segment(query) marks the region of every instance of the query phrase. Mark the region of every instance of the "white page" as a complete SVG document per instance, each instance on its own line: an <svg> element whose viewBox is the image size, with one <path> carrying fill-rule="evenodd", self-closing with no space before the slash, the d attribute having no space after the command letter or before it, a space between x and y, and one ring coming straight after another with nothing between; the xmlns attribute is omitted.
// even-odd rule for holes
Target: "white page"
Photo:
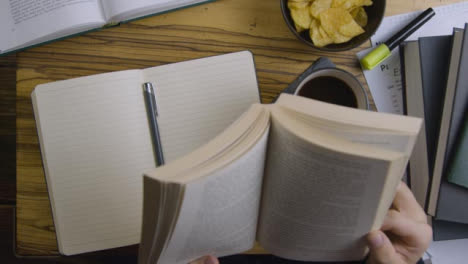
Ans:
<svg viewBox="0 0 468 264"><path fill-rule="evenodd" d="M431 257L431 264L454 264L465 263L468 258L468 251L466 250L468 247L468 239L457 239L459 240L436 241L431 243L430 248L426 251L428 251Z"/></svg>
<svg viewBox="0 0 468 264"><path fill-rule="evenodd" d="M8 1L0 1L0 34L2 37L0 41L0 49L2 52L6 51L27 45L31 45L67 35L98 27L105 23L101 9L99 0L57 0L53 1L47 0L32 1L24 0L12 0Z"/></svg>
<svg viewBox="0 0 468 264"><path fill-rule="evenodd" d="M366 250L364 236L371 229L380 227L383 220L382 209L388 210L391 201L382 201L389 196L383 186L395 186L400 181L398 175L394 171L391 180L385 178L390 176L389 161L380 158L383 153L372 147L366 150L373 154L366 157L357 152L352 154L346 151L337 151L337 147L350 142L338 137L328 136L328 133L293 118L278 111L273 111L266 166L258 234L259 243L267 250L281 257L304 261L333 261L356 260L363 258ZM366 149L365 145L353 145L354 149ZM314 134L314 139L305 136ZM326 142L334 144L319 143Z"/></svg>
<svg viewBox="0 0 468 264"><path fill-rule="evenodd" d="M453 4L436 7L433 8L436 14L436 15L420 28L405 40L416 40L420 37L446 35L452 33L454 27L464 28L464 23L468 22L468 2L462 2ZM387 17L384 18L377 32L371 37L372 45L375 46L387 40L420 14L424 11L423 10L414 12Z"/></svg>
<svg viewBox="0 0 468 264"><path fill-rule="evenodd" d="M208 0L134 0L130 1L126 0L101 0L106 18L109 22L118 22L132 19L157 13L181 7L185 5L205 2Z"/></svg>
<svg viewBox="0 0 468 264"><path fill-rule="evenodd" d="M126 0L101 0L106 18L109 19L113 17L132 10L145 8L149 6L159 5L166 4L175 0L134 0L130 1Z"/></svg>
<svg viewBox="0 0 468 264"><path fill-rule="evenodd" d="M374 129L357 125L348 124L345 128L338 122L327 120L325 120L291 110L286 107L285 112L295 116L293 117L299 121L312 127L318 127L322 131L340 138L342 138L354 143L363 144L377 147L383 149L404 153L409 156L412 150L411 146L412 146L411 140L413 140L408 133L402 132L397 132L396 130Z"/></svg>
<svg viewBox="0 0 468 264"><path fill-rule="evenodd" d="M74 254L139 243L142 212L142 172L154 167L154 158L141 84L141 71L132 70L52 83L36 88L35 116L39 123L38 131L41 142L41 149L48 187L58 239L60 252L67 254Z"/></svg>
<svg viewBox="0 0 468 264"><path fill-rule="evenodd" d="M160 130L162 145L165 161L168 162L189 153L218 135L234 121L253 104L259 102L259 98L257 82L252 54L250 52L244 51L221 56L217 56L151 68L144 70L144 79L154 84L158 108L158 122Z"/></svg>
<svg viewBox="0 0 468 264"><path fill-rule="evenodd" d="M400 58L398 48L392 51L392 56L371 70L363 70L366 79L378 110L379 111L401 114L403 113L402 94L402 86L400 72ZM464 23L468 22L468 1L434 8L436 15L419 29L410 36L407 40L415 40L421 37L427 36L448 35L452 33L454 27L464 28ZM377 32L371 38L372 46L375 46L385 41L401 29L423 11L418 11L384 18ZM358 52L358 58L362 58L369 50Z"/></svg>
<svg viewBox="0 0 468 264"><path fill-rule="evenodd" d="M218 257L243 252L253 247L255 241L264 167L268 137L268 130L266 130L256 143L243 155L208 176L187 184L184 194L185 198L172 236L168 245L158 263L185 264L197 258L202 254L212 254Z"/></svg>
<svg viewBox="0 0 468 264"><path fill-rule="evenodd" d="M382 112L398 114L404 114L404 109L402 91L400 59L398 49L394 49L391 56L371 70L367 70L363 69L363 72L375 103L378 112ZM369 53L374 48L370 48L356 53L359 60Z"/></svg>

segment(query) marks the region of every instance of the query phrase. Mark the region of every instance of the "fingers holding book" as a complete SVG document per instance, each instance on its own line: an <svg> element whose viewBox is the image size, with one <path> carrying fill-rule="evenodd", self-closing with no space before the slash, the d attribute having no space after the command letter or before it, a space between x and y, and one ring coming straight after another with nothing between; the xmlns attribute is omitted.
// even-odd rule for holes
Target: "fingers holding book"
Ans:
<svg viewBox="0 0 468 264"><path fill-rule="evenodd" d="M412 264L417 262L429 246L432 238L432 229L427 223L426 216L409 189L404 183L400 183L392 207L387 214L381 229L368 233L367 240L370 250L370 255L367 264L390 263L402 263Z"/></svg>

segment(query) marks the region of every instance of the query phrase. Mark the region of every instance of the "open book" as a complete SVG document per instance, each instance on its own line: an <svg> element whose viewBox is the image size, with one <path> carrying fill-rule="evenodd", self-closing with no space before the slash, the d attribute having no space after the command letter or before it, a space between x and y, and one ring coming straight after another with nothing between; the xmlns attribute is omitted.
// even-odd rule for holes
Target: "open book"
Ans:
<svg viewBox="0 0 468 264"><path fill-rule="evenodd" d="M0 1L0 54L6 53L53 40L87 31L113 25L130 20L205 2L213 0L95 0L38 0L34 1L22 0L10 0L8 1Z"/></svg>
<svg viewBox="0 0 468 264"><path fill-rule="evenodd" d="M269 252L284 258L308 261L337 261L362 259L367 252L364 236L371 230L380 228L385 215L391 204L397 187L403 175L422 123L418 118L359 110L325 103L297 96L282 94L275 104L265 105L255 104L227 129L207 144L180 159L146 173L144 179L143 227L140 248L139 263L186 263L203 255L210 254L221 256L243 252L251 248L256 240Z"/></svg>

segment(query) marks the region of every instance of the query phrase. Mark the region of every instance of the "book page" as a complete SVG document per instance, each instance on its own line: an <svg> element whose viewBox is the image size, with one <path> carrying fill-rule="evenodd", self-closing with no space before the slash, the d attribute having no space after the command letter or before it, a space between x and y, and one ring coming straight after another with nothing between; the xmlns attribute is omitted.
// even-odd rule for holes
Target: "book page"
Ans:
<svg viewBox="0 0 468 264"><path fill-rule="evenodd" d="M284 108L286 112L294 115L297 120L314 127L319 127L321 131L328 133L335 136L340 137L354 143L370 145L384 149L405 153L408 155L411 153L411 142L412 138L406 133L382 129L372 128L349 124L344 126L338 122L322 119L301 113L296 112L287 108Z"/></svg>
<svg viewBox="0 0 468 264"><path fill-rule="evenodd" d="M174 9L188 5L204 2L208 0L134 0L130 1L126 0L101 0L104 10L106 18L109 22L119 22L133 19Z"/></svg>
<svg viewBox="0 0 468 264"><path fill-rule="evenodd" d="M345 138L352 142L366 144L385 149L405 153L408 157L411 154L414 144L416 136L419 132L422 124L422 119L418 118L370 111L340 106L327 103L298 96L294 96L286 94L282 94L276 103L294 113L296 119L300 118L302 122L309 124L334 135Z"/></svg>
<svg viewBox="0 0 468 264"><path fill-rule="evenodd" d="M268 130L264 130L259 140L243 155L222 168L207 176L186 184L185 195L173 235L169 242L166 250L157 263L179 263L183 264L207 254L212 254L218 257L243 252L251 248L255 241L265 157L267 144Z"/></svg>
<svg viewBox="0 0 468 264"><path fill-rule="evenodd" d="M394 192L401 175L403 164L398 164L399 171L392 168L392 164L400 160L404 155L371 146L356 144L311 127L275 108L272 112L272 120L265 174L258 234L259 243L268 251L284 258L307 261L346 261L363 259L366 253L366 249L364 237L371 229L379 227L383 220L383 216L390 205L387 201L382 204L382 197L390 195L384 193L384 186L388 185Z"/></svg>
<svg viewBox="0 0 468 264"><path fill-rule="evenodd" d="M158 111L158 120L164 156L167 163L193 151L218 135L245 112L252 104L260 102L253 58L251 53L247 51L239 52L171 64L150 68L144 70L144 80L153 83L157 99Z"/></svg>
<svg viewBox="0 0 468 264"><path fill-rule="evenodd" d="M37 87L32 95L45 173L58 241L59 251L66 255L136 244L140 241L142 210L142 172L155 167L155 163L141 83L141 71L132 70L120 72L103 74L42 85Z"/></svg>
<svg viewBox="0 0 468 264"><path fill-rule="evenodd" d="M1 53L6 51L40 43L102 26L105 22L99 0L39 0L35 1L23 0L9 0L7 1L0 1L0 36L0 49Z"/></svg>
<svg viewBox="0 0 468 264"><path fill-rule="evenodd" d="M194 240L197 236L206 237L205 230L199 235L196 230L191 231L194 217L193 213L215 209L223 213L232 214L224 210L242 211L237 215L251 215L252 206L256 208L254 218L257 218L259 204L260 190L256 187L263 177L263 171L266 143L269 125L269 112L261 104L255 104L225 130L208 143L189 154L166 165L145 173L144 182L144 209L142 239L139 255L139 263L175 263L188 248L185 242L189 233ZM203 218L205 223L216 223L218 235L212 235L212 239L217 241L216 245L209 248L197 248L198 244L190 247L196 247L186 254L195 254L199 256L213 252L213 248L217 248L216 255L234 253L240 248L233 245L232 237L224 231L233 229L230 225L239 225L232 221L217 222L225 218L217 214L207 213ZM251 228L249 223L247 230L238 233L236 237L244 247L252 244L250 240L246 242L242 237L246 236L251 237L255 236L256 227ZM199 186L203 189L206 183L209 187L206 191L214 192L208 195L197 191L200 189L192 186ZM178 190L179 198L166 199L171 190ZM225 249L230 252L222 252L220 243L227 245ZM201 195L207 196L210 201L201 201ZM224 192L227 197L219 198L219 191ZM225 242L216 240L227 235ZM166 255L163 261L158 261L161 255ZM164 253L165 248L170 248L172 252ZM165 202L155 197L158 193ZM240 221L250 221L253 219L244 219ZM223 228L218 226L228 224Z"/></svg>

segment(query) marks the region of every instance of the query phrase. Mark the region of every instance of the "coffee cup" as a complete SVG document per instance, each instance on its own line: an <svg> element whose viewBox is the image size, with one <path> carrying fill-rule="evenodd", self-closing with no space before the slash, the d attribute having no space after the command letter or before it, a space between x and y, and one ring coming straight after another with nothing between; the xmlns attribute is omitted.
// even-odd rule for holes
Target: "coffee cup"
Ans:
<svg viewBox="0 0 468 264"><path fill-rule="evenodd" d="M358 80L351 74L343 70L335 68L322 68L311 73L302 80L297 87L294 93L296 95L343 106L362 109L369 109L368 97L364 88Z"/></svg>

